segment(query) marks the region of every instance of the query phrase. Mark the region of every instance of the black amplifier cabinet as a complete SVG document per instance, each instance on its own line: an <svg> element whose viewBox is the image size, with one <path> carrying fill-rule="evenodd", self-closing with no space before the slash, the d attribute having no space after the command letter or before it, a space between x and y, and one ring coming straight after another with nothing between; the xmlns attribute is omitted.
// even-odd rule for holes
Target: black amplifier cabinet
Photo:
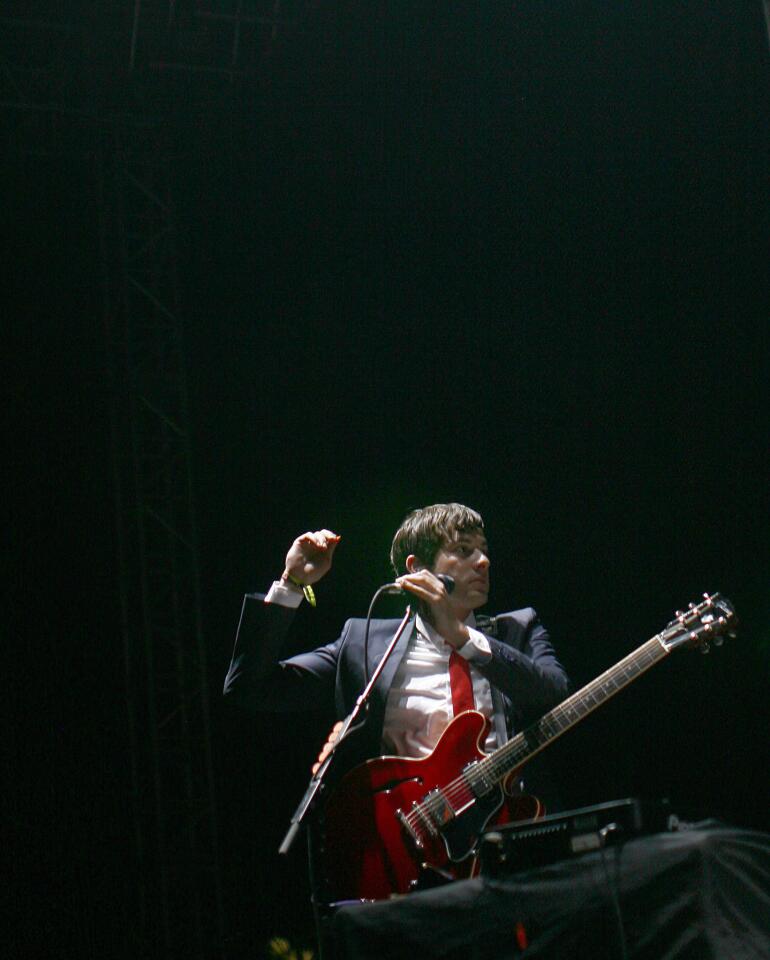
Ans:
<svg viewBox="0 0 770 960"><path fill-rule="evenodd" d="M529 820L515 822L485 831L480 838L479 854L481 875L489 877L500 876L544 865L622 842L639 835L679 829L679 819L671 813L666 801L644 802L637 798L625 798Z"/></svg>

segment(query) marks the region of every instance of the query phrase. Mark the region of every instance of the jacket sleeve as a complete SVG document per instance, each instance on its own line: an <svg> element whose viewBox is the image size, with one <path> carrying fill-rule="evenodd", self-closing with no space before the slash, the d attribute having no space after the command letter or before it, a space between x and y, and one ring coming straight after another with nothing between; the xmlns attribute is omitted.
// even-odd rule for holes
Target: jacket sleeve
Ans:
<svg viewBox="0 0 770 960"><path fill-rule="evenodd" d="M248 710L298 710L324 707L333 701L338 654L344 636L333 643L285 660L280 660L280 653L294 618L295 610L276 603L265 603L263 594L247 594L244 599L232 657L224 685L224 697Z"/></svg>
<svg viewBox="0 0 770 960"><path fill-rule="evenodd" d="M499 638L489 637L491 660L477 666L490 682L509 698L517 714L530 720L538 717L563 700L569 694L569 679L557 656L547 631L533 608L526 608L497 618L501 627Z"/></svg>

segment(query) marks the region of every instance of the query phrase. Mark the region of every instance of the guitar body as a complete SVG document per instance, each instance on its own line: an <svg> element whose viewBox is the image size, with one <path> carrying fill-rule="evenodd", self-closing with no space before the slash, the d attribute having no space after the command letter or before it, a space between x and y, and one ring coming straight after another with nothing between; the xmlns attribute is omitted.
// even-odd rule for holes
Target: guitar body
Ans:
<svg viewBox="0 0 770 960"><path fill-rule="evenodd" d="M327 902L353 899L376 900L403 893L437 882L472 876L476 864L475 845L482 830L489 824L541 815L542 810L536 798L516 796L509 808L502 785L496 784L479 797L466 784L462 771L485 756L481 748L490 724L479 712L469 711L452 720L431 754L421 759L386 757L369 761L346 774L330 797L323 811L319 848L321 875L325 878Z"/></svg>

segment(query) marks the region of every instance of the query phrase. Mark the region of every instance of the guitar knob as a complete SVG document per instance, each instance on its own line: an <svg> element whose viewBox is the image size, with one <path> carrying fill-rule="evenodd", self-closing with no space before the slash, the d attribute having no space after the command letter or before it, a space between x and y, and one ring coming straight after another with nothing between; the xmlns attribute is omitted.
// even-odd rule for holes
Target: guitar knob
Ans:
<svg viewBox="0 0 770 960"><path fill-rule="evenodd" d="M700 652L705 655L710 652L710 644L708 640L704 640L700 643L699 648Z"/></svg>

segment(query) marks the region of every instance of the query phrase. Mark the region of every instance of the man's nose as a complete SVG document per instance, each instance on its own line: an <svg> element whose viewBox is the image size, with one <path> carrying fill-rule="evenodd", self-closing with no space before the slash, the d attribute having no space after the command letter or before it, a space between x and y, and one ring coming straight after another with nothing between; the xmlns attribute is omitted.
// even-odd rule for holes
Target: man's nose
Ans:
<svg viewBox="0 0 770 960"><path fill-rule="evenodd" d="M481 569L488 569L490 565L490 561L486 554L479 551L477 558L475 562L475 566Z"/></svg>

